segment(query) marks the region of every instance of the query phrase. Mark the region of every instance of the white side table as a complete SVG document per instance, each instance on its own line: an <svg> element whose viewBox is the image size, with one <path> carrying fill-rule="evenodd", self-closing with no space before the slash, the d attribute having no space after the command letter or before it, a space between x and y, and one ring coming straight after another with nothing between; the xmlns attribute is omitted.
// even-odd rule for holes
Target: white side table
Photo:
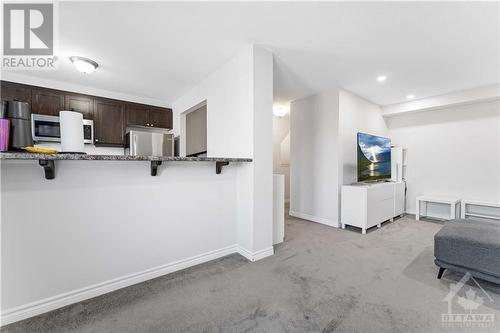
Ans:
<svg viewBox="0 0 500 333"><path fill-rule="evenodd" d="M491 202L475 200L464 199L461 203L461 218L464 219L468 217L468 216L472 217L476 217L490 219L500 220L500 202ZM487 213L478 213L470 211L470 207L490 208L494 213L491 214Z"/></svg>
<svg viewBox="0 0 500 333"><path fill-rule="evenodd" d="M430 203L435 203L446 204L450 205L450 220L457 218L457 205L460 205L461 200L461 197L447 196L423 195L425 196L418 196L416 199L416 220L420 220L420 203L422 202L424 205L424 212L425 210L424 216L427 216L427 203L432 202Z"/></svg>

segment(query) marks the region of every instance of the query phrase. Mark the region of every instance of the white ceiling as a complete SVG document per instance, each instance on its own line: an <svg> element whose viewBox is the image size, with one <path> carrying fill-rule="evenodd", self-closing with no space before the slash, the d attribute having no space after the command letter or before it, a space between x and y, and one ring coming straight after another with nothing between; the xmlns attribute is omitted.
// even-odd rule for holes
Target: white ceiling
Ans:
<svg viewBox="0 0 500 333"><path fill-rule="evenodd" d="M491 84L499 82L499 3L491 2L430 2L300 3L296 2L262 3L208 3L204 2L190 3L90 2L84 3L60 2L60 56L80 55L93 59L100 64L99 70L90 75L81 75L64 59L58 71L28 72L34 76L165 101L170 104L205 77L238 53L246 44L255 43L275 53L275 100L288 101L337 86L342 87L380 105L386 105L404 101L407 94L414 94L420 98ZM383 73L389 78L383 83L376 83L376 77Z"/></svg>

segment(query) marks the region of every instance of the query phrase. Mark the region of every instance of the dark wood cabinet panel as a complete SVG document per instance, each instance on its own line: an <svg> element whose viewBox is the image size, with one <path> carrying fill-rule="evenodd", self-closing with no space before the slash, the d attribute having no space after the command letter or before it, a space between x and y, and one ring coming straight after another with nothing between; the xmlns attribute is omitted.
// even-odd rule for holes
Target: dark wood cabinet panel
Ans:
<svg viewBox="0 0 500 333"><path fill-rule="evenodd" d="M84 119L94 119L94 135L96 145L107 146L124 146L125 129L127 125L173 129L173 117L171 109L141 104L70 92L6 81L1 81L1 99L13 100L14 99L30 103L32 113L57 116L61 110L70 110L82 112Z"/></svg>
<svg viewBox="0 0 500 333"><path fill-rule="evenodd" d="M79 112L83 114L84 119L93 119L94 117L93 111L94 107L94 101L92 97L83 95L69 94L65 94L65 108L66 110Z"/></svg>
<svg viewBox="0 0 500 333"><path fill-rule="evenodd" d="M64 110L64 94L60 91L48 89L32 89L32 103L31 107L32 109L32 113L48 115L57 116L59 115L59 111Z"/></svg>
<svg viewBox="0 0 500 333"><path fill-rule="evenodd" d="M32 100L31 91L31 86L24 85L5 81L1 81L1 98L7 100L17 100L31 104L31 98Z"/></svg>
<svg viewBox="0 0 500 333"><path fill-rule="evenodd" d="M124 144L125 125L124 108L124 104L121 102L106 99L96 98L94 101L94 119L95 141L96 145L100 145L123 146Z"/></svg>
<svg viewBox="0 0 500 333"><path fill-rule="evenodd" d="M149 126L149 110L147 106L138 104L128 103L125 105L126 111L126 125L145 126Z"/></svg>
<svg viewBox="0 0 500 333"><path fill-rule="evenodd" d="M152 107L150 110L149 117L149 121L152 127L165 128L171 129L172 127L172 111L171 109L156 107Z"/></svg>

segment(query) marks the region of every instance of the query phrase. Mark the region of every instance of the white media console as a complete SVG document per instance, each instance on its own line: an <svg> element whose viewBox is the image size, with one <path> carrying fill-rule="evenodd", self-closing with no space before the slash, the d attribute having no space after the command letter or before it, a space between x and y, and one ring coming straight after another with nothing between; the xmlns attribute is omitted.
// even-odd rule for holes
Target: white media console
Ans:
<svg viewBox="0 0 500 333"><path fill-rule="evenodd" d="M389 220L393 220L394 217L400 216L404 213L405 205L405 182L383 182L383 183L343 185L341 191L341 226L345 229L345 225L349 225L361 228L364 235L367 229L376 225L380 227L382 222Z"/></svg>

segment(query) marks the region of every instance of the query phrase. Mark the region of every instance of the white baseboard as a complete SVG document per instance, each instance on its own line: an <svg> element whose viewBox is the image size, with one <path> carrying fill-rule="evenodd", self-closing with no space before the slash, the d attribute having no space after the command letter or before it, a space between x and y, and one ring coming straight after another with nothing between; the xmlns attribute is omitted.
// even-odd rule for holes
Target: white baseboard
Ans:
<svg viewBox="0 0 500 333"><path fill-rule="evenodd" d="M337 221L333 221L325 218L315 216L303 213L290 210L289 211L289 215L295 217L303 219L308 220L322 224L323 224L334 227L339 228L339 224Z"/></svg>
<svg viewBox="0 0 500 333"><path fill-rule="evenodd" d="M212 260L234 253L239 253L250 260L254 261L273 254L273 247L270 248L270 253L265 254L260 251L253 253L249 256L243 254L239 245L232 245L227 247L205 253L146 270L79 289L44 299L6 310L1 313L0 326L2 326L47 312L78 302L88 299L145 281L170 273ZM269 249L264 250L269 251Z"/></svg>
<svg viewBox="0 0 500 333"><path fill-rule="evenodd" d="M270 256L274 254L274 250L273 246L254 252L252 252L243 247L239 246L238 247L238 253L245 257L247 259L251 261L257 261L266 257Z"/></svg>
<svg viewBox="0 0 500 333"><path fill-rule="evenodd" d="M175 261L171 263L159 266L146 270L79 289L30 303L1 312L0 326L2 326L38 315L78 302L142 282L183 269L209 261L234 253L239 253L250 261L256 261L275 254L272 246L255 252L252 252L238 245L232 245L227 247L205 253L181 260Z"/></svg>

